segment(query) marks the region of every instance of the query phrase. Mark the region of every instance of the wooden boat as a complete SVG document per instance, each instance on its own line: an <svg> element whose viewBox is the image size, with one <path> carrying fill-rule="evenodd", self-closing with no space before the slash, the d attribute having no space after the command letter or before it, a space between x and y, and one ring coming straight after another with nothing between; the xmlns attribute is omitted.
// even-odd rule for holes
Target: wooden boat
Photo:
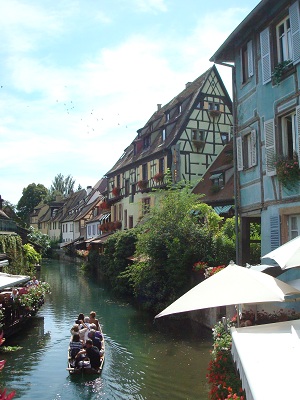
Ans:
<svg viewBox="0 0 300 400"><path fill-rule="evenodd" d="M100 366L98 369L91 368L89 362L90 361L84 360L82 361L80 366L76 367L75 366L75 360L71 358L70 353L70 346L68 349L68 363L67 372L68 370L70 375L86 374L90 375L91 374L95 374L100 375L102 371L104 363L105 357L105 347L104 336L102 332L101 332L103 336L101 352L101 356L100 361L101 361Z"/></svg>

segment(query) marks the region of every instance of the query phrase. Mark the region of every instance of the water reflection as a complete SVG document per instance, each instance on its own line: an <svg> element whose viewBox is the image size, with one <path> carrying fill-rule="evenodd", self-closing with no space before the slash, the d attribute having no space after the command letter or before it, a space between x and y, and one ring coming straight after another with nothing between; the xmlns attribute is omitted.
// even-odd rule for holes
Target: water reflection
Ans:
<svg viewBox="0 0 300 400"><path fill-rule="evenodd" d="M10 390L17 389L17 398L54 400L99 399L134 399L141 400L164 399L185 400L189 399L206 400L208 391L205 378L212 341L210 332L201 329L198 325L184 320L180 321L163 319L153 323L153 317L138 311L125 302L114 298L109 291L92 280L84 277L76 266L55 261L50 261L42 266L39 278L48 282L51 286L51 294L47 296L44 306L30 325L12 341L23 347L20 351L5 355L7 362L1 376L3 385ZM80 311L88 314L91 310L95 311L104 331L106 347L106 356L104 368L101 376L85 377L74 375L70 376L66 370L67 364L67 350L71 327Z"/></svg>

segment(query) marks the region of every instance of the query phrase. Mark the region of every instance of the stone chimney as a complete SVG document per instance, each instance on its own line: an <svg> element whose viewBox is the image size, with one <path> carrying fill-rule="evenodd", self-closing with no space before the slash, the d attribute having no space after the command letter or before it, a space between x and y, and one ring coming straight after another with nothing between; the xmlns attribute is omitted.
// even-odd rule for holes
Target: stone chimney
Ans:
<svg viewBox="0 0 300 400"><path fill-rule="evenodd" d="M157 111L159 111L161 109L162 105L163 104L157 104Z"/></svg>
<svg viewBox="0 0 300 400"><path fill-rule="evenodd" d="M92 190L92 186L87 186L87 195L89 195Z"/></svg>

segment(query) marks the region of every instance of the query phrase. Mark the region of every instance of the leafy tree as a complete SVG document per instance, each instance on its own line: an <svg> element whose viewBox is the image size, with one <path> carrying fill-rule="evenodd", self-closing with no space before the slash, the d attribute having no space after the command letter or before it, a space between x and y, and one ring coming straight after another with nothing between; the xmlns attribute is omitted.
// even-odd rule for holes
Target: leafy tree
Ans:
<svg viewBox="0 0 300 400"><path fill-rule="evenodd" d="M64 197L68 197L72 192L73 194L74 190L75 181L70 174L66 177L60 173L58 174L57 174L52 182L52 184L49 191L51 195L61 194Z"/></svg>
<svg viewBox="0 0 300 400"><path fill-rule="evenodd" d="M34 229L34 227L30 226L29 229L28 239L39 246L41 249L42 256L43 255L47 255L48 252L51 247L51 241L50 237L46 234L44 234L38 230Z"/></svg>
<svg viewBox="0 0 300 400"><path fill-rule="evenodd" d="M33 183L24 188L22 192L22 196L19 201L17 205L18 215L22 222L25 226L29 224L30 214L34 209L46 196L48 192L47 188L43 185Z"/></svg>

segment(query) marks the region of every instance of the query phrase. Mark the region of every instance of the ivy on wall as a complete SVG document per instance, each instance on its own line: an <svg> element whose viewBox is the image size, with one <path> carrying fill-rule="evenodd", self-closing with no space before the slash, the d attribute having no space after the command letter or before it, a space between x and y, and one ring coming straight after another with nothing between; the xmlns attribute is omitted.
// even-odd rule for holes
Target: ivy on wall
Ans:
<svg viewBox="0 0 300 400"><path fill-rule="evenodd" d="M22 274L26 272L25 269L23 253L22 241L20 236L15 234L0 234L0 253L5 253L10 261L10 265L3 268L3 272L14 274Z"/></svg>

